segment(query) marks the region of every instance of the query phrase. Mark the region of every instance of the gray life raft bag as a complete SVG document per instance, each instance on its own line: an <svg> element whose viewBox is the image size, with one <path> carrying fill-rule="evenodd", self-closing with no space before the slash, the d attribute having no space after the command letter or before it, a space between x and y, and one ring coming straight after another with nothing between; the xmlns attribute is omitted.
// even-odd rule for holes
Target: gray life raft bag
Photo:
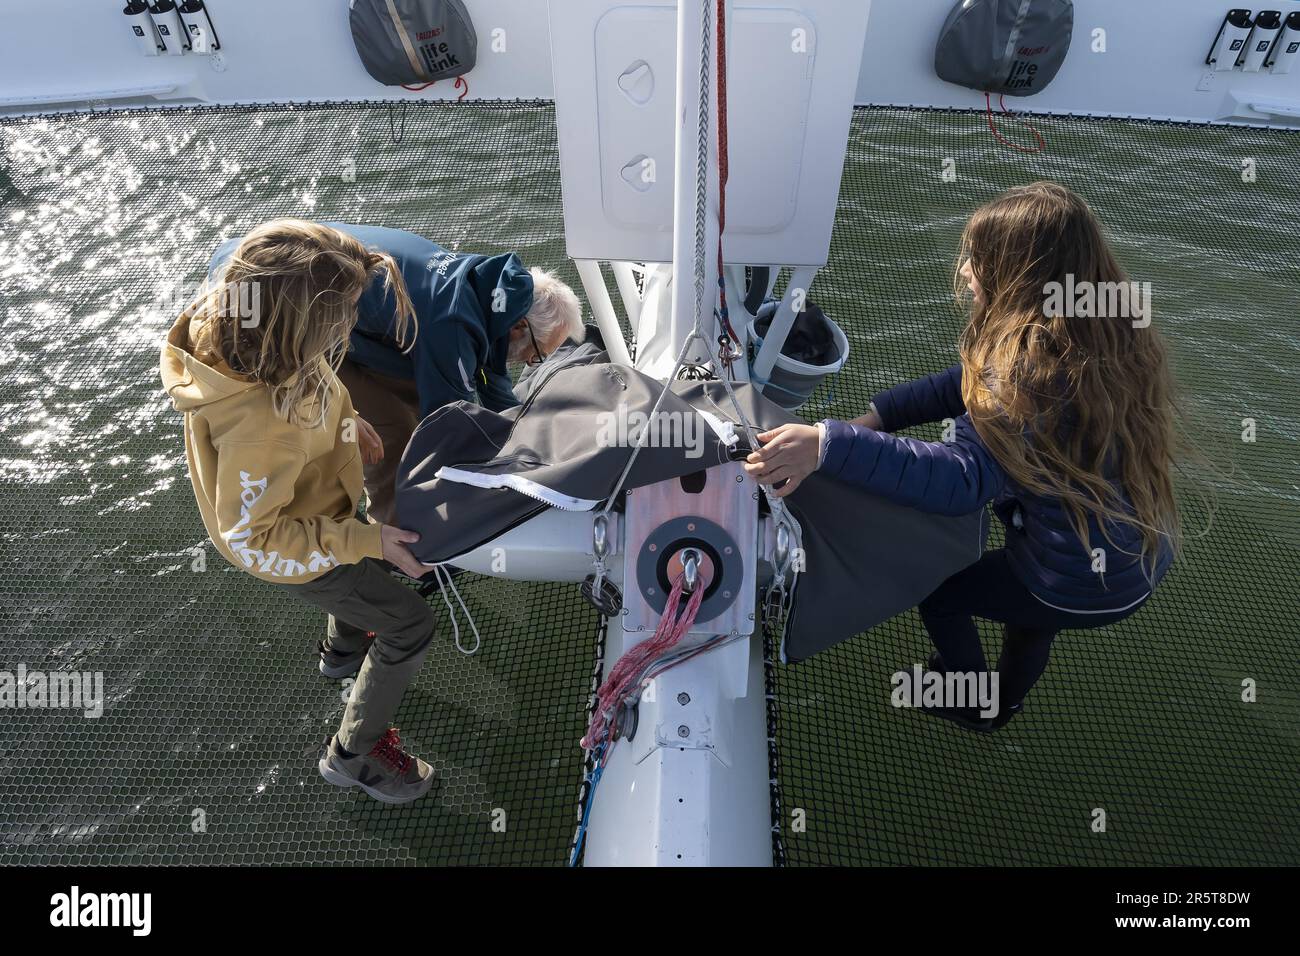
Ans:
<svg viewBox="0 0 1300 956"><path fill-rule="evenodd" d="M382 84L393 86L432 82L461 76L474 68L477 56L477 35L463 0L350 0L350 25L354 43L367 72Z"/></svg>
<svg viewBox="0 0 1300 956"><path fill-rule="evenodd" d="M939 38L935 55L935 69L940 79L987 93L1026 96L1041 92L1054 78L1065 60L1073 33L1073 0L961 0L948 15Z"/></svg>

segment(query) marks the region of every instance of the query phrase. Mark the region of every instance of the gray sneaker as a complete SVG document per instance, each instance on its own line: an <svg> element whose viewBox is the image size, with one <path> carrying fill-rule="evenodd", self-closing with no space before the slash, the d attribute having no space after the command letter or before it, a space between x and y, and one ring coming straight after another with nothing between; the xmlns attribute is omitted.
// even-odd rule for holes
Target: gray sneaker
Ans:
<svg viewBox="0 0 1300 956"><path fill-rule="evenodd" d="M346 757L340 752L336 738L331 738L318 765L323 778L334 785L351 788L358 786L375 799L388 804L399 804L413 801L428 792L434 781L432 769L427 763L403 751L397 729L391 727L368 754Z"/></svg>
<svg viewBox="0 0 1300 956"><path fill-rule="evenodd" d="M321 674L328 678L339 679L354 676L358 673L368 654L369 646L359 651L347 654L334 650L327 641L318 642L318 650L320 658L319 668ZM367 637L372 640L374 636L373 632L368 632Z"/></svg>

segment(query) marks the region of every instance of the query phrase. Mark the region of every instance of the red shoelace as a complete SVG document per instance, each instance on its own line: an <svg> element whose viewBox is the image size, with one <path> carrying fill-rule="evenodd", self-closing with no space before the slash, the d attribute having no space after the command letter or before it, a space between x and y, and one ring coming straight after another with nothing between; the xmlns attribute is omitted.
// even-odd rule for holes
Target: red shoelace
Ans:
<svg viewBox="0 0 1300 956"><path fill-rule="evenodd" d="M401 749L401 743L397 728L390 728L385 735L372 749L370 755L386 761L396 768L400 773L405 774L411 763L412 758Z"/></svg>

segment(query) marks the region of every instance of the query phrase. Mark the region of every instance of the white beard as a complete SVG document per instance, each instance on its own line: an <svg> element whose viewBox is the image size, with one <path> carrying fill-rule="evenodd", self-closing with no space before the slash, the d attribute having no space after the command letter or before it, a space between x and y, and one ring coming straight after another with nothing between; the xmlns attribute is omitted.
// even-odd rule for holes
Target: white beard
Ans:
<svg viewBox="0 0 1300 956"><path fill-rule="evenodd" d="M532 343L528 336L524 335L521 339L511 342L508 348L507 357L508 364L524 364L532 350Z"/></svg>

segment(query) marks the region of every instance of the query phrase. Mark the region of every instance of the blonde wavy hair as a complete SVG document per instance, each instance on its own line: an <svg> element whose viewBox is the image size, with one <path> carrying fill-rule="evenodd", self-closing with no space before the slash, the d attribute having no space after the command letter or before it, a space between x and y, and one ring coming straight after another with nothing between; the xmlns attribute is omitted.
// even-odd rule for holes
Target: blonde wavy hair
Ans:
<svg viewBox="0 0 1300 956"><path fill-rule="evenodd" d="M356 239L334 228L299 219L286 218L270 221L252 230L235 249L215 282L210 282L190 307L195 354L220 358L235 372L270 388L275 411L283 420L305 427L319 427L327 418L333 402L342 389L335 375L346 353L349 337L357 321L357 302L377 271L382 271L385 294L392 289L397 306L393 335L406 352L414 345L414 334L408 344L407 333L414 328L414 311L397 263L390 255L369 250ZM251 316L243 309L230 308L233 301L251 307Z"/></svg>
<svg viewBox="0 0 1300 956"><path fill-rule="evenodd" d="M1110 542L1107 521L1134 524L1141 532L1143 566L1150 576L1163 541L1176 553L1182 543L1172 478L1178 441L1174 388L1163 341L1154 326L1136 327L1130 314L1077 317L1047 306L1052 283L1126 283L1129 279L1110 249L1095 216L1081 197L1053 182L1037 182L1005 192L976 211L965 228L954 287L960 301L968 296L960 265L968 260L982 292L982 305L973 305L960 342L963 399L976 431L1011 479L1032 492L1060 498L1085 551L1091 551L1087 520L1093 514ZM1108 470L1119 480L1120 489L1105 477Z"/></svg>

